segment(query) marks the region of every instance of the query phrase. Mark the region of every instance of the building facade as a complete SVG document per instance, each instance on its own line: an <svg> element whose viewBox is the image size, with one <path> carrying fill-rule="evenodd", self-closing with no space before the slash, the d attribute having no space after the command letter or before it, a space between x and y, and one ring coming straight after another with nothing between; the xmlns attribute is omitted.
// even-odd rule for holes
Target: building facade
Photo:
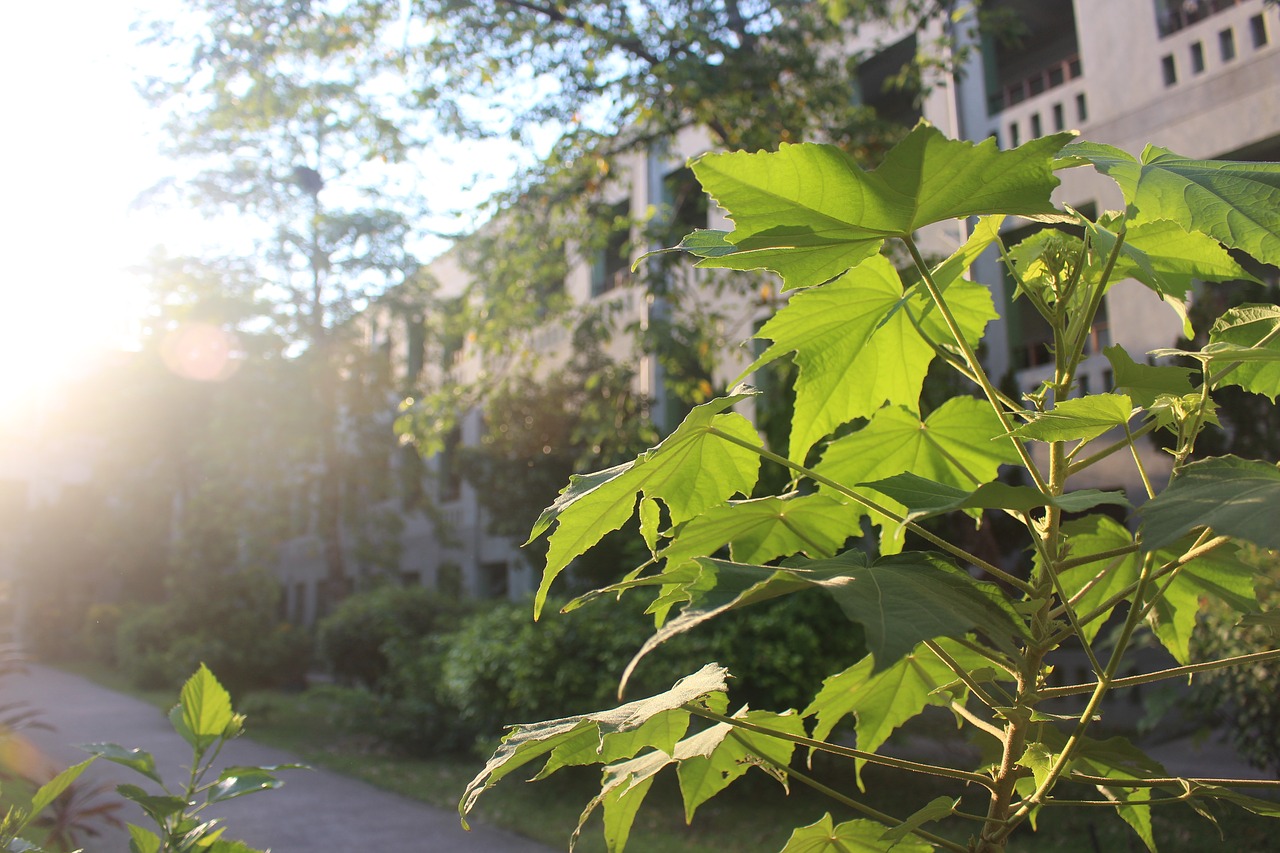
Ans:
<svg viewBox="0 0 1280 853"><path fill-rule="evenodd" d="M1084 138L1139 153L1148 142L1192 158L1280 160L1280 8L1260 0L1004 0L994 3L1022 23L1022 35L1015 46L980 37L972 16L936 25L933 31L863 30L848 47L863 59L850 79L850 95L875 108L881 117L909 124L922 117L953 137L976 140L992 137L1005 149L1052 132L1076 128ZM406 512L400 540L400 575L405 582L452 587L467 595L517 597L534 589L539 574L509 538L490 534L490 519L471 485L450 474L447 452L426 460L429 512ZM687 174L686 161L708 149L708 136L692 127L669 139L626 155L601 193L621 218L636 222L669 215L692 227L728 228L722 210L681 209L671 188ZM636 229L599 250L572 252L564 288L572 304L609 306L618 326L644 330L667 306L633 278L632 265L649 247ZM1111 388L1110 365L1101 351L1113 341L1139 353L1174 344L1181 333L1181 321L1145 287L1123 281L1109 291L1081 371L1081 385L1090 392ZM988 372L1030 391L1050 370L1046 338L1034 317L1014 301L995 256L980 259L974 275L991 286L1003 319L987 331ZM718 319L718 336L731 343L747 339L776 303L773 280L762 273L753 288L728 296L685 269L678 286L699 294ZM423 364L411 317L370 323L369 346L385 348L394 363L419 371L427 384L448 374L474 379L488 369L477 349L464 347L445 364ZM886 85L908 59L940 42L972 49L958 75L926 81L925 95L910 97ZM303 541L286 545L280 567L291 611L306 622L315 616L314 595L323 570ZM1114 184L1082 168L1064 171L1056 200L1088 214L1121 206ZM637 355L633 342L620 337L611 344L614 358L633 359L638 390L653 400L652 419L670 428L662 367L653 356ZM550 323L520 341L514 357L554 368L572 355L569 330ZM470 279L456 253L447 253L430 266L441 294L462 296ZM734 346L724 351L716 366L716 381L729 383L749 364L749 350ZM921 237L938 254L949 252L967 237L962 228L948 225ZM462 416L455 439L463 444L479 443L485 426L479 411ZM1132 488L1128 474L1098 466L1091 487ZM1147 460L1155 471L1168 470L1167 456L1151 449Z"/></svg>

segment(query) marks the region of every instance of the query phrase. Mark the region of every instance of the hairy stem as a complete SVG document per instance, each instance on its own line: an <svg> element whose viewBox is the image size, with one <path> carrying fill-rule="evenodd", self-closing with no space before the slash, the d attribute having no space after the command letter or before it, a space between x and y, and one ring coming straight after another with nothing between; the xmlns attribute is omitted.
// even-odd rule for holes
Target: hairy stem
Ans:
<svg viewBox="0 0 1280 853"><path fill-rule="evenodd" d="M914 241L909 236L902 238L911 255L924 284L945 322L963 356L965 361L1007 433L1013 433L1014 426L1001 400L1001 396L987 375L976 354L966 339L959 325ZM1024 443L1015 436L1009 436L1018 454L1034 483L1041 491L1045 491L1045 485Z"/></svg>
<svg viewBox="0 0 1280 853"><path fill-rule="evenodd" d="M683 708L696 716L811 748L820 751L845 757L864 760L869 763L976 784L990 789L992 781L984 775L942 766L933 765L886 756L829 743L811 738L779 731L743 720L723 715L688 702Z"/></svg>

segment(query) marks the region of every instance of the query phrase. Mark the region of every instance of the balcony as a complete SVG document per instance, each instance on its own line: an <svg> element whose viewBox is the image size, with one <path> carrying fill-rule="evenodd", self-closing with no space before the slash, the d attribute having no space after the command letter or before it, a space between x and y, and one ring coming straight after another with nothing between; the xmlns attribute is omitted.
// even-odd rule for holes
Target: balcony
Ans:
<svg viewBox="0 0 1280 853"><path fill-rule="evenodd" d="M1156 0L1157 28L1161 39L1210 17L1239 5L1243 5L1246 0Z"/></svg>

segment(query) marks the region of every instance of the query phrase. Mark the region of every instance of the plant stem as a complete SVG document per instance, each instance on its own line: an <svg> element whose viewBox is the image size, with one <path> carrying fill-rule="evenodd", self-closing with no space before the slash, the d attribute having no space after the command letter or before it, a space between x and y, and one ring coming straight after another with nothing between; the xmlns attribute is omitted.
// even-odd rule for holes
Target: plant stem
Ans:
<svg viewBox="0 0 1280 853"><path fill-rule="evenodd" d="M977 698L989 707L994 708L1004 704L991 697L970 675L967 669L956 661L932 640L925 640L924 645L937 656L942 663L956 675Z"/></svg>
<svg viewBox="0 0 1280 853"><path fill-rule="evenodd" d="M1111 682L1112 689L1143 685L1156 682L1234 666L1280 659L1280 649L1264 651L1198 663L1179 666L1145 674L1116 679ZM1040 691L1040 696L1045 699L1088 693L1096 687L1094 683L1050 687Z"/></svg>
<svg viewBox="0 0 1280 853"><path fill-rule="evenodd" d="M937 776L980 785L988 789L992 787L992 781L984 775L941 766L927 764L876 754L775 730L739 719L723 715L687 702L683 708L696 716L797 744L828 753L862 760L873 764Z"/></svg>
<svg viewBox="0 0 1280 853"><path fill-rule="evenodd" d="M1074 462L1069 466L1068 475L1073 475L1109 457L1118 451L1126 448L1130 442L1148 434L1157 428L1155 421L1149 421L1138 429L1133 431L1124 439L1119 440L1084 459Z"/></svg>
<svg viewBox="0 0 1280 853"><path fill-rule="evenodd" d="M889 815L851 798L808 775L788 765L784 765L765 756L758 755L753 751L754 756L784 774L844 805L891 827L901 826L905 821ZM967 848L949 840L915 827L911 833L933 844L958 853L966 853ZM729 734L749 749L750 745L733 731Z"/></svg>
<svg viewBox="0 0 1280 853"><path fill-rule="evenodd" d="M903 239L929 292L971 371L1007 433L1012 433L1014 427L1001 401L1001 397L988 377L977 356L965 337L912 238L908 236ZM1045 484L1025 445L1018 437L1010 435L1010 439L1036 487L1046 493Z"/></svg>

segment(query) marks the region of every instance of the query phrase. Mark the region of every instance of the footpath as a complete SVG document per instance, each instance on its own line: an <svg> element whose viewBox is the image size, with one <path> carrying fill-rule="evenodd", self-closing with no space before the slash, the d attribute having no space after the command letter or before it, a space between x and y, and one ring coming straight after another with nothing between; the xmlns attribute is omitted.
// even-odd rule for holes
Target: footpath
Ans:
<svg viewBox="0 0 1280 853"><path fill-rule="evenodd" d="M482 826L464 832L455 811L436 808L323 769L281 772L284 786L274 791L242 797L210 808L212 815L226 818L227 836L276 853L341 853L375 850L433 853L550 853L548 848L506 832ZM22 734L38 748L50 765L62 768L88 757L75 745L107 741L153 753L162 778L176 781L190 760L189 747L173 731L161 710L134 698L105 689L81 677L40 666L31 666L28 674L5 678L0 703L25 702L43 712L41 719L55 728L51 731L26 729ZM275 765L299 762L297 757L241 737L226 746L220 765ZM93 784L129 782L147 787L150 783L125 768L99 760L80 778ZM82 841L87 853L128 853L128 833L110 829L106 834ZM147 827L148 821L133 803L125 803L117 814L125 821Z"/></svg>

